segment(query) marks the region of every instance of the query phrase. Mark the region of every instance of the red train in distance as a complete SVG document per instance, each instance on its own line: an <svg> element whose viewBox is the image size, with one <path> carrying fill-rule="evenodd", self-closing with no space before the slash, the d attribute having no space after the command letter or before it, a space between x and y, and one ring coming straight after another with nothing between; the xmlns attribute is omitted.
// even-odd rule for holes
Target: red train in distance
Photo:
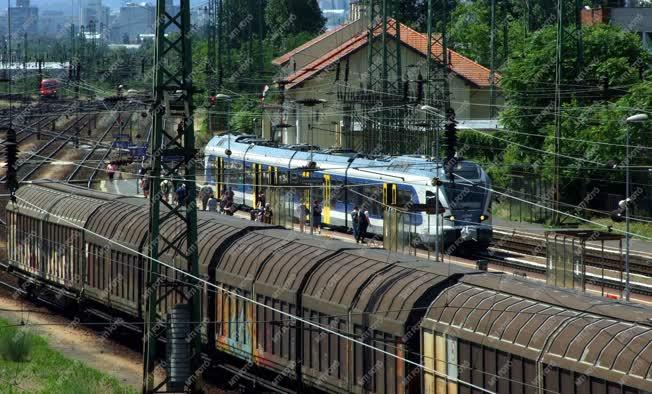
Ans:
<svg viewBox="0 0 652 394"><path fill-rule="evenodd" d="M39 91L41 98L57 98L58 90L60 86L60 82L55 79L43 79L40 84Z"/></svg>

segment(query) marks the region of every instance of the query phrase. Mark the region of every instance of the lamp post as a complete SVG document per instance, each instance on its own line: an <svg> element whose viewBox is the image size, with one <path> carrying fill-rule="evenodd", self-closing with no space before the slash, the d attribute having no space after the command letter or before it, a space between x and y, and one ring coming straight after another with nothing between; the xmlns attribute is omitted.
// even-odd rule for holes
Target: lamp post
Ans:
<svg viewBox="0 0 652 394"><path fill-rule="evenodd" d="M231 155L230 144L231 134L229 128L230 113L231 101L231 96L224 94L220 93L214 97L218 100L222 100L226 101L227 105L226 118L224 124L225 130L228 134L227 147L226 155L229 156Z"/></svg>
<svg viewBox="0 0 652 394"><path fill-rule="evenodd" d="M626 156L625 160L626 168L626 184L625 207L625 214L626 228L625 233L626 243L625 266L626 275L625 294L626 301L629 301L630 293L630 269L629 265L630 243L629 207L630 199L630 154L629 150L630 144L630 129L629 124L646 122L648 119L648 114L637 114L627 118L625 122L629 125L626 128Z"/></svg>
<svg viewBox="0 0 652 394"><path fill-rule="evenodd" d="M435 226L436 230L440 232L440 238L436 234L435 249L436 261L439 261L440 255L441 253L443 255L443 245L444 238L443 225L443 212L441 215L441 220L439 220L440 211L439 206L439 199L440 187L442 183L439 176L439 160L440 162L439 153L440 149L439 142L440 142L439 127L435 131L435 146L433 147L434 151L431 155L435 157L436 169L436 176L433 181L434 185L436 188L436 198L435 203L436 207ZM437 108L427 105L423 105L419 107L421 111L438 116L443 118L444 116ZM438 222L441 221L441 229ZM443 261L443 256L442 257L442 263Z"/></svg>

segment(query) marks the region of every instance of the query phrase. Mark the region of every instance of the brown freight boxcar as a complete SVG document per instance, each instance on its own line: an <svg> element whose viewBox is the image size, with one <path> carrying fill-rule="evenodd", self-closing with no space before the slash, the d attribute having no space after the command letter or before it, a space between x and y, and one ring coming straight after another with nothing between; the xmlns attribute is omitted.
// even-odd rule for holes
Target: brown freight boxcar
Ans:
<svg viewBox="0 0 652 394"><path fill-rule="evenodd" d="M556 288L498 274L467 275L457 284L444 290L432 304L422 325L422 363L438 372L432 373L426 372L423 381L424 393L461 393L478 392L474 385L495 393L647 393L652 391L652 313L647 307L592 297L575 291Z"/></svg>

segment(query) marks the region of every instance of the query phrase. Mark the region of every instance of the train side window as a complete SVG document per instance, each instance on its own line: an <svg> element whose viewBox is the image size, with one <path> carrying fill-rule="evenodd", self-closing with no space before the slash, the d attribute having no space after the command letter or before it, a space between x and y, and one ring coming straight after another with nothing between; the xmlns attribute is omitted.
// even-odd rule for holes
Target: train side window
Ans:
<svg viewBox="0 0 652 394"><path fill-rule="evenodd" d="M398 190L397 197L397 205L404 207L410 203L412 202L412 191L408 189L403 189L399 188Z"/></svg>
<svg viewBox="0 0 652 394"><path fill-rule="evenodd" d="M330 203L333 207L338 202L344 202L345 196L345 192L343 186L344 184L342 180L334 179L331 182L331 199Z"/></svg>

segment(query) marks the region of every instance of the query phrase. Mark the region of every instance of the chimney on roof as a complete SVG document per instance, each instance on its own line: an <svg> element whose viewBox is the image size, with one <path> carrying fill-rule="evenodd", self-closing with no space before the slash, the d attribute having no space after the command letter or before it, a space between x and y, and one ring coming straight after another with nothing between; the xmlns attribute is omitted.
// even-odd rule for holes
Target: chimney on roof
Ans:
<svg viewBox="0 0 652 394"><path fill-rule="evenodd" d="M348 22L354 22L365 17L367 8L367 3L363 0L351 0L349 6L349 11Z"/></svg>

